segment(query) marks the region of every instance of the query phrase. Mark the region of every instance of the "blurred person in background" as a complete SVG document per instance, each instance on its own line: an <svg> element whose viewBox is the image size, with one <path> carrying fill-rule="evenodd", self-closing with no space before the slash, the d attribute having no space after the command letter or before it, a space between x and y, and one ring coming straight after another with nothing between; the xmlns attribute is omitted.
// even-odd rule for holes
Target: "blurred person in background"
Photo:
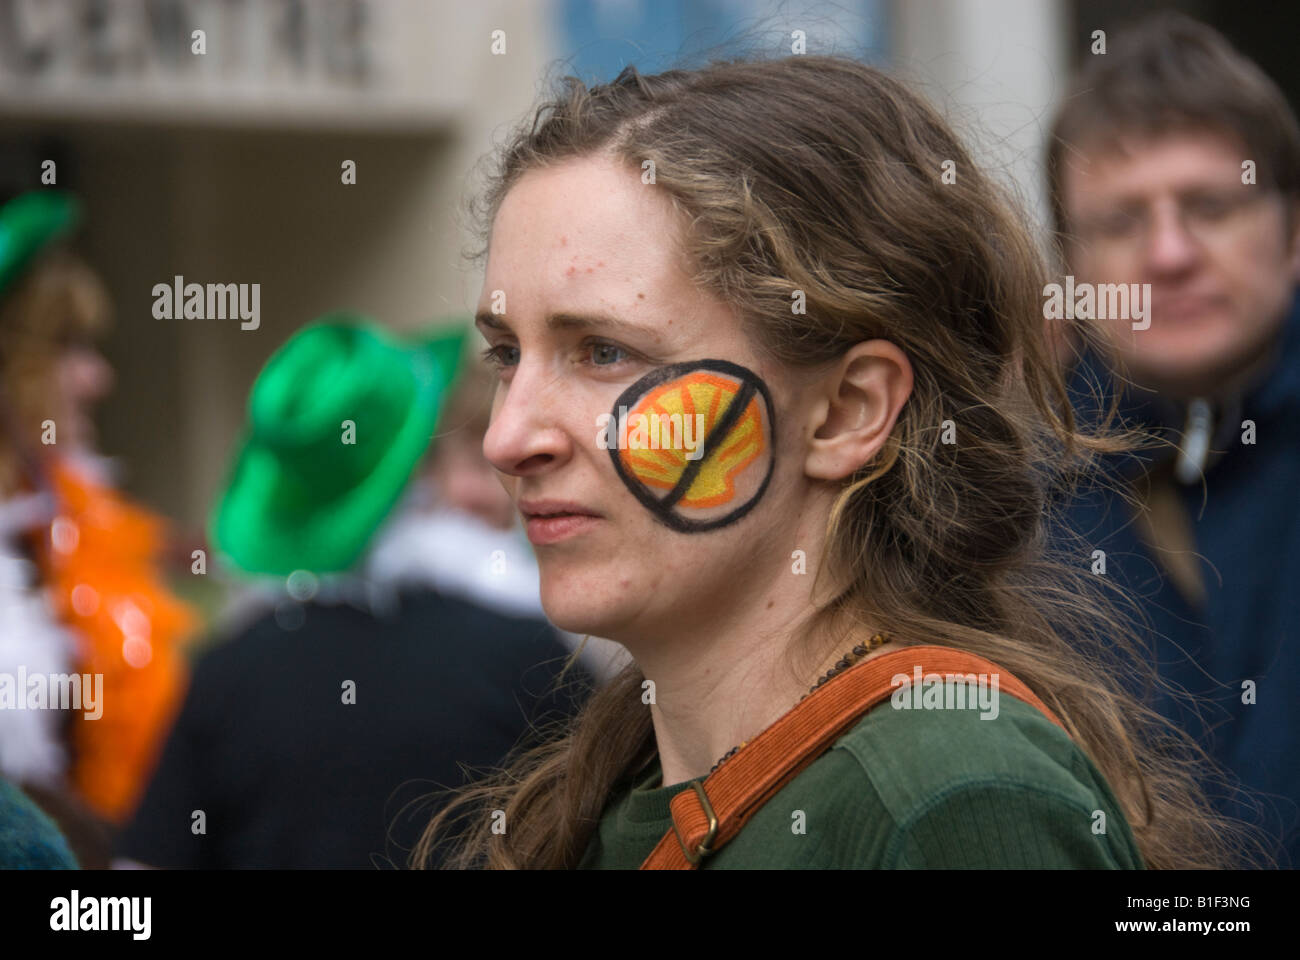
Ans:
<svg viewBox="0 0 1300 960"><path fill-rule="evenodd" d="M465 768L498 765L535 725L575 710L571 695L588 681L580 667L559 676L569 653L526 595L537 584L517 583L518 599L484 602L490 587L439 589L444 562L427 560L430 550L490 578L493 561L482 530L503 527L499 483L485 489L445 479L474 467L456 463L482 440L472 423L459 420L468 403L447 401L459 368L464 330L401 341L362 317L336 313L299 331L270 358L251 390L247 428L211 522L211 540L225 561L255 582L254 612L243 611L244 627L228 628L197 662L190 691L147 796L119 849L121 860L159 867L369 867L397 864L413 845L437 791L461 785ZM389 543L402 543L401 526L423 491L409 482L428 456L424 472L444 479L442 493L477 521L478 536L387 551L385 562L375 563L379 532L387 519Z"/></svg>
<svg viewBox="0 0 1300 960"><path fill-rule="evenodd" d="M1300 257L1300 137L1295 116L1275 84L1215 31L1180 15L1163 15L1112 35L1109 52L1091 58L1055 119L1047 155L1053 209L1067 265L1077 284L1150 284L1147 321L1129 315L1104 317L1109 350L1082 352L1073 374L1080 412L1096 417L1097 387L1113 369L1122 382L1119 410L1128 424L1154 431L1169 442L1147 455L1112 459L1107 468L1118 489L1094 492L1072 503L1066 519L1088 550L1105 551L1105 574L1132 591L1142 606L1163 688L1155 691L1155 707L1190 733L1259 799L1228 783L1208 785L1224 812L1265 826L1283 865L1295 865L1300 848L1300 714L1293 692L1300 687L1300 602L1300 514L1294 506L1300 479L1300 312L1295 299Z"/></svg>
<svg viewBox="0 0 1300 960"><path fill-rule="evenodd" d="M128 818L142 790L185 686L186 668L180 643L196 622L191 610L169 593L157 564L167 534L161 521L113 491L106 460L96 453L92 408L112 387L112 371L94 344L108 327L111 310L106 290L94 270L61 243L75 229L80 209L72 196L52 189L22 194L0 209L0 517L4 541L0 593L0 670L50 677L69 673L101 677L100 696L99 710L0 710L0 772L22 785L64 828L83 867L106 866L111 830Z"/></svg>
<svg viewBox="0 0 1300 960"><path fill-rule="evenodd" d="M488 428L496 381L491 371L480 363L466 363L449 398L438 440L424 461L410 492L378 535L368 562L370 576L378 582L433 588L511 616L543 618L537 560L521 528L519 517L494 468L483 455L482 440ZM558 631L565 644L578 648L583 666L599 680L608 679L626 662L626 650L608 640Z"/></svg>
<svg viewBox="0 0 1300 960"><path fill-rule="evenodd" d="M367 564L371 576L378 581L406 585L424 584L518 616L542 617L536 562L521 532L513 506L482 451L482 437L487 428L494 381L479 364L466 363L447 402L438 439L421 465L409 492L378 535Z"/></svg>

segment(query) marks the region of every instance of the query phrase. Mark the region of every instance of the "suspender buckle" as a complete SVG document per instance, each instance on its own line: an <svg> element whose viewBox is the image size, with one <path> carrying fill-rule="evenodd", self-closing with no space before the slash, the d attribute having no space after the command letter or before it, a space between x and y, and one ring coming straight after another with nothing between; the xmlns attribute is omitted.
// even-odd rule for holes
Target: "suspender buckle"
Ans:
<svg viewBox="0 0 1300 960"><path fill-rule="evenodd" d="M715 852L708 847L714 840L718 832L719 822L714 810L704 789L702 781L694 780L691 784L700 802L703 811L707 817L709 828L707 833L693 854L688 848L677 825L676 818L673 818L673 828L686 859L693 865L697 865L707 856Z"/></svg>

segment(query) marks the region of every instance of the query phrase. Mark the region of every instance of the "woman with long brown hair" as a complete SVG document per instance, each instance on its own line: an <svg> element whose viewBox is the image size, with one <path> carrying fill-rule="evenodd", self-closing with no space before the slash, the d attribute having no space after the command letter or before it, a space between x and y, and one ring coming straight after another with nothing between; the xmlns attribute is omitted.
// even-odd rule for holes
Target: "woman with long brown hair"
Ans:
<svg viewBox="0 0 1300 960"><path fill-rule="evenodd" d="M1047 556L1043 523L1057 477L1118 442L1074 423L1041 305L1045 268L1024 221L931 108L885 74L846 58L799 56L642 76L630 67L610 84L588 88L572 79L510 138L479 208L487 263L477 321L501 374L485 448L521 512L540 562L543 607L558 626L622 642L635 662L595 694L571 728L516 757L506 773L471 787L433 821L412 862L449 847L462 867L928 867L959 866L1197 867L1232 863L1243 836L1211 814L1194 778L1196 754L1116 680L1142 660L1127 654L1125 618L1104 602L1085 549L1062 564Z"/></svg>

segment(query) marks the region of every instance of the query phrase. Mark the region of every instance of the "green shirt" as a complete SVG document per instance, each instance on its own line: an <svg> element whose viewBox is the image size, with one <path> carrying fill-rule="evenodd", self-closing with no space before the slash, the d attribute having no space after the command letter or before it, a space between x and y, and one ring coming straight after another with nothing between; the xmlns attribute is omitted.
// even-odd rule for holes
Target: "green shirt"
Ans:
<svg viewBox="0 0 1300 960"><path fill-rule="evenodd" d="M701 867L729 869L966 868L1079 868L1144 869L1128 823L1103 776L1068 736L1035 708L1007 694L1000 698L998 716L984 720L974 709L895 709L888 700L870 711L831 748L771 798L727 845L703 861ZM661 773L657 758L632 787L616 793L607 806L580 868L637 869L672 824L668 802L689 783L660 787Z"/></svg>

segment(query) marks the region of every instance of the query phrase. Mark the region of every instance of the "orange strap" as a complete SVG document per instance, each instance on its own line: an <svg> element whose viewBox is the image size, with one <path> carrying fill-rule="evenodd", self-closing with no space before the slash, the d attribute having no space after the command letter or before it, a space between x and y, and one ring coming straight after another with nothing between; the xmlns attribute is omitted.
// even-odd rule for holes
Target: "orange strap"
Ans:
<svg viewBox="0 0 1300 960"><path fill-rule="evenodd" d="M827 681L730 758L717 771L676 794L670 803L673 824L640 869L692 869L737 835L746 822L773 795L834 744L867 711L893 694L901 685L892 680L901 673L911 685L917 664L923 674L997 674L999 689L1041 710L1049 720L1065 729L1058 718L1021 681L981 657L949 647L928 645L906 647L866 660Z"/></svg>

